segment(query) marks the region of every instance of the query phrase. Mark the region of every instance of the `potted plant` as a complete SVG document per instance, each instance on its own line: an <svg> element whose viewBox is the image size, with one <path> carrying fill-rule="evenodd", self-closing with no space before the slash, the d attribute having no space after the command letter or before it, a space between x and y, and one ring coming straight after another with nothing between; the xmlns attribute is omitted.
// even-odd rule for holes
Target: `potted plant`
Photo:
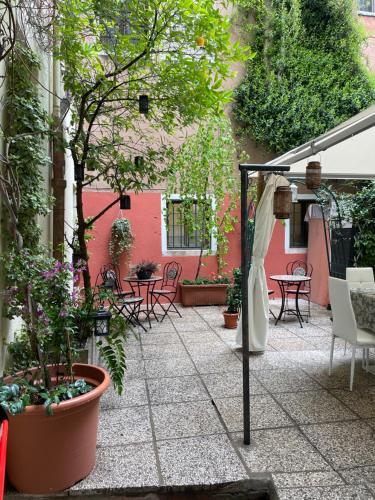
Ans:
<svg viewBox="0 0 375 500"><path fill-rule="evenodd" d="M215 273L211 273L211 278L207 278L201 277L194 280L184 280L180 283L181 297L181 301L184 306L215 305L224 305L226 302L228 285L230 284L229 277L220 275L215 276Z"/></svg>
<svg viewBox="0 0 375 500"><path fill-rule="evenodd" d="M120 256L126 251L128 259L129 262L132 246L134 241L134 237L132 233L131 226L129 220L124 218L119 219L115 219L112 224L111 231L111 235L109 245L109 252L113 262L117 266L119 263Z"/></svg>
<svg viewBox="0 0 375 500"><path fill-rule="evenodd" d="M75 363L76 354L83 340L77 325L84 315L88 318L89 308L82 312L78 288L71 285L78 282L80 269L74 269L70 263L58 261L41 252L32 253L25 249L15 252L10 252L3 260L8 286L6 290L7 317L11 318L20 317L23 321L21 330L9 347L13 365L0 386L0 404L7 413L9 420L9 434L7 454L7 473L10 483L20 492L31 494L44 494L60 491L74 484L89 474L95 464L97 431L100 397L109 386L109 375L102 367ZM123 386L117 382L123 379L125 364L124 352L119 353L123 344L117 334L100 347L102 356L110 361L109 368L120 392Z"/></svg>
<svg viewBox="0 0 375 500"><path fill-rule="evenodd" d="M133 274L135 274L136 275L138 279L143 280L150 279L153 273L154 273L160 268L159 264L156 263L152 261L142 260L142 261L135 265L131 267Z"/></svg>
<svg viewBox="0 0 375 500"><path fill-rule="evenodd" d="M241 286L241 269L235 268L233 271L233 283L228 288L226 306L227 304L227 309L223 312L224 320L224 327L230 329L237 328L238 319L242 301Z"/></svg>

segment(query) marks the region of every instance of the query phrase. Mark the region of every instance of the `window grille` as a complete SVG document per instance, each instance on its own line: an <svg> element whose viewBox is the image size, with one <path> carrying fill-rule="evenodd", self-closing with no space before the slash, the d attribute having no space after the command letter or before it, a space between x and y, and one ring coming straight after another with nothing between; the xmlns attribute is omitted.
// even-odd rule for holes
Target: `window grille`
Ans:
<svg viewBox="0 0 375 500"><path fill-rule="evenodd" d="M308 244L308 223L304 220L308 206L311 204L311 200L300 200L296 203L292 203L292 211L290 215L290 248L307 248Z"/></svg>
<svg viewBox="0 0 375 500"><path fill-rule="evenodd" d="M375 0L358 0L358 8L359 12L368 13L374 13L375 15Z"/></svg>
<svg viewBox="0 0 375 500"><path fill-rule="evenodd" d="M188 231L188 227L184 224L179 207L181 202L178 200L170 200L167 204L167 249L201 249L201 237L199 229L196 229L191 232ZM198 211L199 209L197 203L192 203L192 215L194 223L198 224ZM205 250L210 247L210 241L206 241L205 246Z"/></svg>

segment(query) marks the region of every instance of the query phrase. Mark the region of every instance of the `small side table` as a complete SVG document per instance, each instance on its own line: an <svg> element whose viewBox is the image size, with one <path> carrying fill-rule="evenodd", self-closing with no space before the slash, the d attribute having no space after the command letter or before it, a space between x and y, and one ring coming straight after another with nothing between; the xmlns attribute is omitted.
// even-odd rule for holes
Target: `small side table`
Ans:
<svg viewBox="0 0 375 500"><path fill-rule="evenodd" d="M153 309L152 300L149 300L157 282L161 281L163 278L160 276L153 276L148 279L139 279L136 277L127 277L123 279L125 282L129 283L132 291L135 295L140 297L142 296L141 289L145 289L146 303L146 308L139 311L139 313L144 313L148 321L150 328L151 328L150 316L152 313L157 321L158 321L157 317Z"/></svg>
<svg viewBox="0 0 375 500"><path fill-rule="evenodd" d="M275 325L277 325L278 321L281 319L283 314L287 312L296 316L300 324L301 328L303 328L302 321L303 323L303 319L299 309L298 299L299 297L299 291L303 283L311 280L311 277L306 276L294 275L274 275L269 277L270 279L277 282L279 286L281 293L282 302L280 312L276 320ZM286 290L291 286L296 286L295 309L285 308L286 296Z"/></svg>

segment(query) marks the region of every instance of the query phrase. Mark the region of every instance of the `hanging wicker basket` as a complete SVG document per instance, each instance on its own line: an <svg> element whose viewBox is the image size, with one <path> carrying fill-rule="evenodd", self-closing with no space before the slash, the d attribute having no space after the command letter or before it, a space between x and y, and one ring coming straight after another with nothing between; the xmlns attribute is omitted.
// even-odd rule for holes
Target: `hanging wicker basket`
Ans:
<svg viewBox="0 0 375 500"><path fill-rule="evenodd" d="M273 212L276 219L287 219L290 217L292 198L292 192L289 186L279 186L276 190L274 194L274 208Z"/></svg>
<svg viewBox="0 0 375 500"><path fill-rule="evenodd" d="M306 168L306 174L305 183L307 188L311 190L317 189L320 187L321 183L321 165L319 161L313 161L309 162Z"/></svg>

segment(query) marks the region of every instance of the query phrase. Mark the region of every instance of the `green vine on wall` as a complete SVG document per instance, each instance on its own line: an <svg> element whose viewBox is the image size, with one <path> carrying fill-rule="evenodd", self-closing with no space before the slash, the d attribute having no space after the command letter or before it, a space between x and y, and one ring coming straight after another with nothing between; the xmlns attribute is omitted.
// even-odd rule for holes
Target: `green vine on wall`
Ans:
<svg viewBox="0 0 375 500"><path fill-rule="evenodd" d="M37 216L45 216L49 211L52 204L52 199L43 188L44 181L42 171L50 166L50 159L43 144L50 131L50 124L48 116L41 106L36 80L32 78L40 69L40 64L36 55L27 47L18 42L8 61L7 68L8 77L5 104L7 119L7 126L5 132L5 139L8 145L8 168L12 169L19 193L19 206L17 215L17 229L22 237L24 247L32 250L38 247L41 230L37 222Z"/></svg>
<svg viewBox="0 0 375 500"><path fill-rule="evenodd" d="M109 244L109 252L111 257L114 264L118 265L120 256L125 252L126 252L129 260L130 256L130 252L134 241L134 237L132 233L130 222L126 219L114 219L111 230L111 236Z"/></svg>
<svg viewBox="0 0 375 500"><path fill-rule="evenodd" d="M374 76L369 73L362 59L364 31L358 22L353 0L239 0L242 19L248 19L245 27L250 33L252 49L256 50L256 55L248 64L246 76L237 90L235 112L244 128L244 132L276 152L286 151L310 140L349 118L375 102L375 87Z"/></svg>

